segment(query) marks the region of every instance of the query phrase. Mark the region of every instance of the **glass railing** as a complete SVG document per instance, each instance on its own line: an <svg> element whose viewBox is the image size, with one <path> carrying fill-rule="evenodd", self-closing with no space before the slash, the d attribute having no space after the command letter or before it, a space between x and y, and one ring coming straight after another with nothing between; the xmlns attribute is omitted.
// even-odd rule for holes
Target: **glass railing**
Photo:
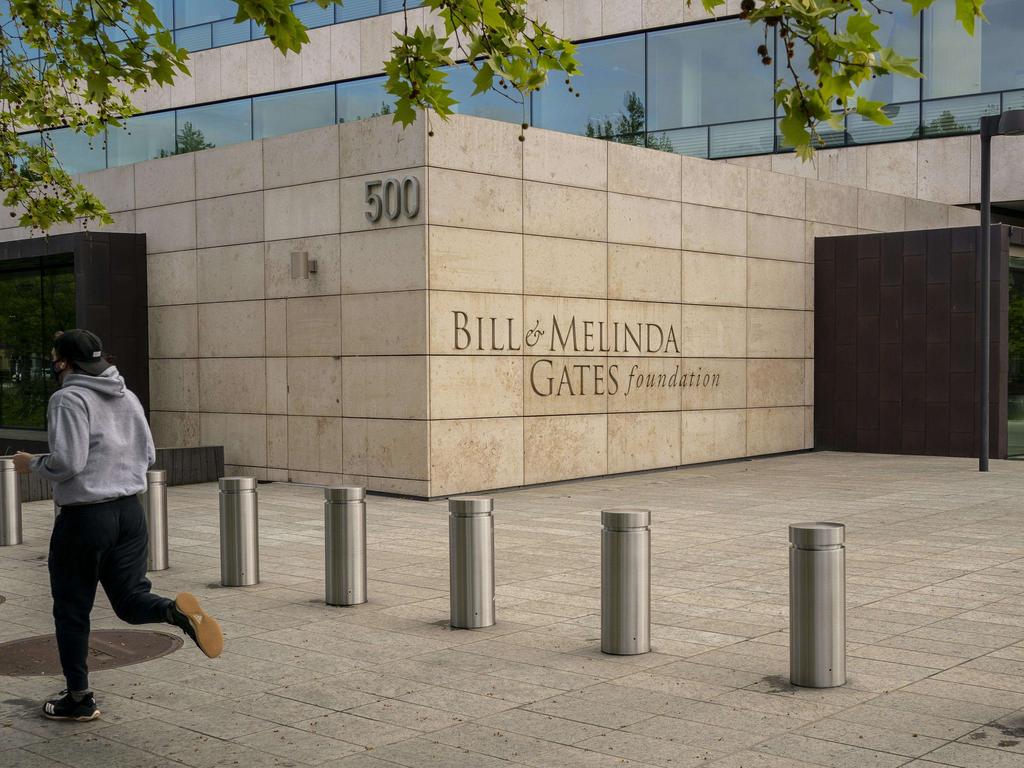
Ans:
<svg viewBox="0 0 1024 768"><path fill-rule="evenodd" d="M350 122L392 113L394 100L384 89L384 77L374 77L131 117L124 126L91 138L67 128L44 132L67 172L82 173L177 154L290 133L337 123ZM977 133L979 116L1024 107L1024 90L1001 93L889 105L885 108L894 124L885 127L853 114L846 119L844 130L820 129L821 149ZM791 152L779 133L776 120L770 118L647 132L643 143L631 136L629 143L640 143L658 150L709 159ZM523 109L497 111L492 99L471 96L467 93L457 93L459 113L519 123ZM24 134L39 140L39 132Z"/></svg>
<svg viewBox="0 0 1024 768"><path fill-rule="evenodd" d="M397 12L422 6L422 0L345 0L344 5L321 8L316 2L303 2L292 4L294 12L307 28L311 29L363 18ZM256 23L236 24L232 17L201 24L174 28L174 40L177 45L191 51L196 51L260 39L266 36L263 31Z"/></svg>

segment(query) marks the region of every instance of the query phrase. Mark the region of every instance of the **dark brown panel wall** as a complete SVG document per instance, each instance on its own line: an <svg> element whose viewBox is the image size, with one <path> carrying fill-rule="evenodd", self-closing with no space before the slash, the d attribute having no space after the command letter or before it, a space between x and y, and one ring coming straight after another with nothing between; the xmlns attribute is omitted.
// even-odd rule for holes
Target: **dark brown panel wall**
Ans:
<svg viewBox="0 0 1024 768"><path fill-rule="evenodd" d="M880 453L977 456L977 380L980 367L980 227L821 238L815 244L815 448ZM1007 340L1009 228L998 225L992 229L991 456L1005 458L1007 451Z"/></svg>

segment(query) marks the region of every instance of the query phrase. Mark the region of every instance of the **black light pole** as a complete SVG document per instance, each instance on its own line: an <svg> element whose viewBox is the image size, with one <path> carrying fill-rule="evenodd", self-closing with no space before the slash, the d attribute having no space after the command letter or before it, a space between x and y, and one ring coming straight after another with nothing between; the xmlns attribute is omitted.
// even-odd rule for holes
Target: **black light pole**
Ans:
<svg viewBox="0 0 1024 768"><path fill-rule="evenodd" d="M979 472L989 472L990 426L989 419L990 405L991 271L991 143L993 137L1024 134L1024 110L1012 110L999 115L981 117L980 125L981 145L981 344L981 360L979 406L979 430L980 434L979 457Z"/></svg>

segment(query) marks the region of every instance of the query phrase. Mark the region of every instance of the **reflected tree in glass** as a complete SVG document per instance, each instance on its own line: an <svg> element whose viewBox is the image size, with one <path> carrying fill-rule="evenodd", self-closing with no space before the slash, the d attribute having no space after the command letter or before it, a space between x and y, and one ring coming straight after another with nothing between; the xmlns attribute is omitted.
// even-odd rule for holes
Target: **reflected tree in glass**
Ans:
<svg viewBox="0 0 1024 768"><path fill-rule="evenodd" d="M207 142L202 131L194 127L191 122L186 121L176 135L175 149L169 152L165 149L161 149L159 155L161 158L198 151L216 147L213 143Z"/></svg>
<svg viewBox="0 0 1024 768"><path fill-rule="evenodd" d="M634 91L627 91L623 101L624 111L613 120L608 118L601 120L588 119L584 134L589 137L604 139L637 146L644 146L670 152L674 151L670 140L662 135L646 135L646 110L640 96Z"/></svg>

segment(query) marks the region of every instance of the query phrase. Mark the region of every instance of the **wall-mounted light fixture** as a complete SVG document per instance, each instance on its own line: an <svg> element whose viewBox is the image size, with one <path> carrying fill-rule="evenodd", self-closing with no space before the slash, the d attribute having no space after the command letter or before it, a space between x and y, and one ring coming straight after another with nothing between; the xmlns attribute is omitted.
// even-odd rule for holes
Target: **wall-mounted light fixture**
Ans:
<svg viewBox="0 0 1024 768"><path fill-rule="evenodd" d="M309 258L308 252L291 252L291 277L294 279L308 279L310 275L317 273L317 260Z"/></svg>

